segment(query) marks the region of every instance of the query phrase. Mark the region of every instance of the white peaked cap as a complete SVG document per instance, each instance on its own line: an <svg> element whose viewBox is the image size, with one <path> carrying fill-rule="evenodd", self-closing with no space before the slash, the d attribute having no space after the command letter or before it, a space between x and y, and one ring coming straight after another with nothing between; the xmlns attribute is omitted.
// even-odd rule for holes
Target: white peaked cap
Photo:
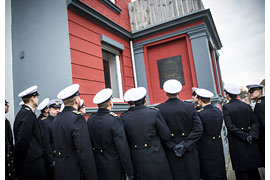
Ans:
<svg viewBox="0 0 270 180"><path fill-rule="evenodd" d="M130 101L136 101L140 100L146 96L147 90L143 87L137 87L139 88L135 88L132 93L131 95L130 93L129 99L130 97Z"/></svg>
<svg viewBox="0 0 270 180"><path fill-rule="evenodd" d="M124 95L124 101L129 102L130 100L131 102L130 97L135 91L135 88L130 88L132 89L127 90Z"/></svg>
<svg viewBox="0 0 270 180"><path fill-rule="evenodd" d="M49 98L45 98L38 106L37 109L40 111L44 109L48 104L49 102Z"/></svg>
<svg viewBox="0 0 270 180"><path fill-rule="evenodd" d="M20 106L24 105L24 102L22 100L19 104Z"/></svg>
<svg viewBox="0 0 270 180"><path fill-rule="evenodd" d="M64 104L65 103L61 104L60 112L62 112L65 106Z"/></svg>
<svg viewBox="0 0 270 180"><path fill-rule="evenodd" d="M198 96L205 98L210 98L214 96L214 94L208 90L200 88L197 88L195 91Z"/></svg>
<svg viewBox="0 0 270 180"><path fill-rule="evenodd" d="M93 103L96 104L100 104L107 101L108 100L112 97L112 89L108 88L104 89L98 92L93 99Z"/></svg>
<svg viewBox="0 0 270 180"><path fill-rule="evenodd" d="M78 91L80 86L78 85L80 84L73 84L69 86L64 89L58 93L57 98L63 100L71 97L76 94L77 94Z"/></svg>
<svg viewBox="0 0 270 180"><path fill-rule="evenodd" d="M225 89L228 93L236 95L240 94L240 90L236 85L232 84L225 84L224 89L225 87Z"/></svg>
<svg viewBox="0 0 270 180"><path fill-rule="evenodd" d="M167 80L163 85L163 90L166 92L170 94L175 94L181 91L182 89L182 85L179 81L174 79L169 79L171 80Z"/></svg>
<svg viewBox="0 0 270 180"><path fill-rule="evenodd" d="M23 91L18 94L18 97L23 98L23 97L34 93L38 91L37 90L38 86L35 85Z"/></svg>

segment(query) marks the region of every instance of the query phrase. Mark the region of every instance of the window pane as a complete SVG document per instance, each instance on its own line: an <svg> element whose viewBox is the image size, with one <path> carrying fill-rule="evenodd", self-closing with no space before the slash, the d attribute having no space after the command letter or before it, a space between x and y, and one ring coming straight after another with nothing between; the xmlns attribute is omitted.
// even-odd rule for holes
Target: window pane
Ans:
<svg viewBox="0 0 270 180"><path fill-rule="evenodd" d="M103 49L102 51L103 59L104 75L105 83L105 87L107 88L111 88L113 91L113 96L116 102L117 101L122 101L123 96L122 85L122 81L120 63L119 56L112 53Z"/></svg>
<svg viewBox="0 0 270 180"><path fill-rule="evenodd" d="M110 74L109 61L105 60L103 60L104 73L105 85L106 88L111 88L111 81Z"/></svg>

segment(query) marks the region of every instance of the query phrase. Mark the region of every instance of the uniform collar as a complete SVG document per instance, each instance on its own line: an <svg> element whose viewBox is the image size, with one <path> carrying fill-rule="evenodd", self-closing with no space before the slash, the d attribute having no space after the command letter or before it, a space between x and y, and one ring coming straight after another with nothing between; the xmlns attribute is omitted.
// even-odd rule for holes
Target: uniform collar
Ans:
<svg viewBox="0 0 270 180"><path fill-rule="evenodd" d="M109 112L111 111L106 108L99 108L97 112L98 113L111 113Z"/></svg>
<svg viewBox="0 0 270 180"><path fill-rule="evenodd" d="M141 105L138 105L131 109L131 111L137 109L147 107L143 104L139 104Z"/></svg>
<svg viewBox="0 0 270 180"><path fill-rule="evenodd" d="M211 104L209 104L203 107L205 109L213 109L213 105Z"/></svg>
<svg viewBox="0 0 270 180"><path fill-rule="evenodd" d="M71 106L65 106L62 112L71 111L77 110Z"/></svg>
<svg viewBox="0 0 270 180"><path fill-rule="evenodd" d="M236 102L240 101L236 98L232 99L228 102Z"/></svg>
<svg viewBox="0 0 270 180"><path fill-rule="evenodd" d="M26 104L23 105L28 107L33 111L31 112L35 113L33 108L30 106Z"/></svg>
<svg viewBox="0 0 270 180"><path fill-rule="evenodd" d="M257 101L261 100L265 100L265 96L261 96L260 99L259 97Z"/></svg>
<svg viewBox="0 0 270 180"><path fill-rule="evenodd" d="M166 101L169 102L176 102L180 100L177 98L170 98Z"/></svg>

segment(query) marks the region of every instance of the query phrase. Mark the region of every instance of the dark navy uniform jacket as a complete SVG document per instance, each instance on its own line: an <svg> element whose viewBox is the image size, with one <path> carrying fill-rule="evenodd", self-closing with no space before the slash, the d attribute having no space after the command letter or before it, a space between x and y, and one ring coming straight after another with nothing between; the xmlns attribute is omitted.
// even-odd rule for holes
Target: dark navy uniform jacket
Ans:
<svg viewBox="0 0 270 180"><path fill-rule="evenodd" d="M180 158L176 157L173 152L169 148L166 152L174 178L175 179L192 180L196 180L200 179L200 171L198 151L197 147L197 143L201 136L203 132L203 127L200 119L197 113L193 103L184 102L177 98L172 98L157 106L160 111L170 130L172 140L171 141L172 143L177 144L184 141L184 145L187 150L185 154Z"/></svg>
<svg viewBox="0 0 270 180"><path fill-rule="evenodd" d="M202 136L199 141L198 146L200 162L200 171L202 179L222 179L226 180L226 176L225 163L223 147L221 135L220 135L222 127L223 121L223 115L221 111L217 108L210 104L201 108L201 110L198 110L198 114L202 122L204 131Z"/></svg>
<svg viewBox="0 0 270 180"><path fill-rule="evenodd" d="M40 123L40 125L43 137L45 153L45 158L47 166L51 165L51 164L54 160L54 153L53 155L54 147L52 131L52 124L54 119L55 118L50 115L48 117L44 116L46 117L41 118Z"/></svg>
<svg viewBox="0 0 270 180"><path fill-rule="evenodd" d="M40 122L40 121L45 119L46 118L48 117L46 116L45 115L41 113L37 119L39 124Z"/></svg>
<svg viewBox="0 0 270 180"><path fill-rule="evenodd" d="M5 122L5 174L6 180L12 180L16 178L16 173L14 167L14 153L13 148L14 150L13 140L13 136L10 123L8 119L6 117Z"/></svg>
<svg viewBox="0 0 270 180"><path fill-rule="evenodd" d="M263 162L263 166L265 166L265 96L261 97L256 101L255 109L254 107L254 112L260 125L260 129L258 143L260 149L262 164Z"/></svg>
<svg viewBox="0 0 270 180"><path fill-rule="evenodd" d="M131 109L127 112L120 116L124 124L125 129L127 136L128 142L131 149L131 154L133 162L134 168L134 180L172 180L172 176L170 170L167 158L160 140L166 141L170 140L170 132L164 120L161 115L159 110L147 107L143 105L138 105Z"/></svg>
<svg viewBox="0 0 270 180"><path fill-rule="evenodd" d="M67 106L55 117L52 127L54 142L55 152L56 156L55 157L56 164L55 171L55 180L98 180L96 169L92 148L87 126L85 119L80 112L76 111L73 107Z"/></svg>
<svg viewBox="0 0 270 180"><path fill-rule="evenodd" d="M129 176L133 176L133 167L132 163L129 149L124 129L122 122L118 116L107 109L101 109L97 110L97 113L89 117L87 122L95 159L96 163L99 180L126 180L126 174Z"/></svg>
<svg viewBox="0 0 270 180"><path fill-rule="evenodd" d="M43 153L43 143L40 128L35 115L33 111L26 105L22 105L21 109L16 116L14 124L14 131L15 145L14 149L15 161L15 168L17 173L18 179L33 180L38 180L36 179L42 180L47 179L47 177Z"/></svg>
<svg viewBox="0 0 270 180"><path fill-rule="evenodd" d="M261 160L260 155L259 148L257 144L256 139L258 139L259 133L259 124L256 117L253 112L252 108L247 104L237 99L232 99L228 104L223 105L223 113L226 126L228 131L228 135L230 155L232 163L233 169L237 171L245 171L255 169L261 166ZM253 144L249 144L246 139L249 134L254 138Z"/></svg>

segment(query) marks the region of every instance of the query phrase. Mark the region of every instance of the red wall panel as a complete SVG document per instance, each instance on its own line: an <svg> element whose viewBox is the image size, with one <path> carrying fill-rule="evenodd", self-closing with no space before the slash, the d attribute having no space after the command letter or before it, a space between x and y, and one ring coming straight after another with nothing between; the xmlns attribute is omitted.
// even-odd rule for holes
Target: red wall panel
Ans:
<svg viewBox="0 0 270 180"><path fill-rule="evenodd" d="M197 85L195 70L193 61L193 57L191 55L190 48L188 48L189 44L189 40L187 35L180 35L180 36L172 38L167 39L162 41L146 45L144 49L144 55L146 70L147 81L148 87L148 91L150 102L150 104L154 104L164 102L167 98L165 92L160 88L160 84L158 71L157 64L157 60L180 55L182 60L182 64L184 77L185 81L185 86L184 84L182 90L180 93L180 98L185 100L186 99L191 99L192 87Z"/></svg>
<svg viewBox="0 0 270 180"><path fill-rule="evenodd" d="M81 85L80 86L81 98L85 100L87 107L96 107L96 105L92 103L93 98L96 93L105 87L104 78L103 66L102 53L101 42L100 37L102 34L124 45L124 50L121 55L120 61L122 70L123 88L124 92L128 89L135 86L134 85L132 66L130 51L129 40L124 39L118 36L83 17L68 9L68 19L69 31L70 47L72 70L72 75L73 83L77 83Z"/></svg>
<svg viewBox="0 0 270 180"><path fill-rule="evenodd" d="M132 0L115 0L115 4L122 10L120 14L117 14L112 10L106 6L98 0L80 0L84 3L91 7L105 16L118 24L127 30L130 31L130 25L128 9L128 3Z"/></svg>

